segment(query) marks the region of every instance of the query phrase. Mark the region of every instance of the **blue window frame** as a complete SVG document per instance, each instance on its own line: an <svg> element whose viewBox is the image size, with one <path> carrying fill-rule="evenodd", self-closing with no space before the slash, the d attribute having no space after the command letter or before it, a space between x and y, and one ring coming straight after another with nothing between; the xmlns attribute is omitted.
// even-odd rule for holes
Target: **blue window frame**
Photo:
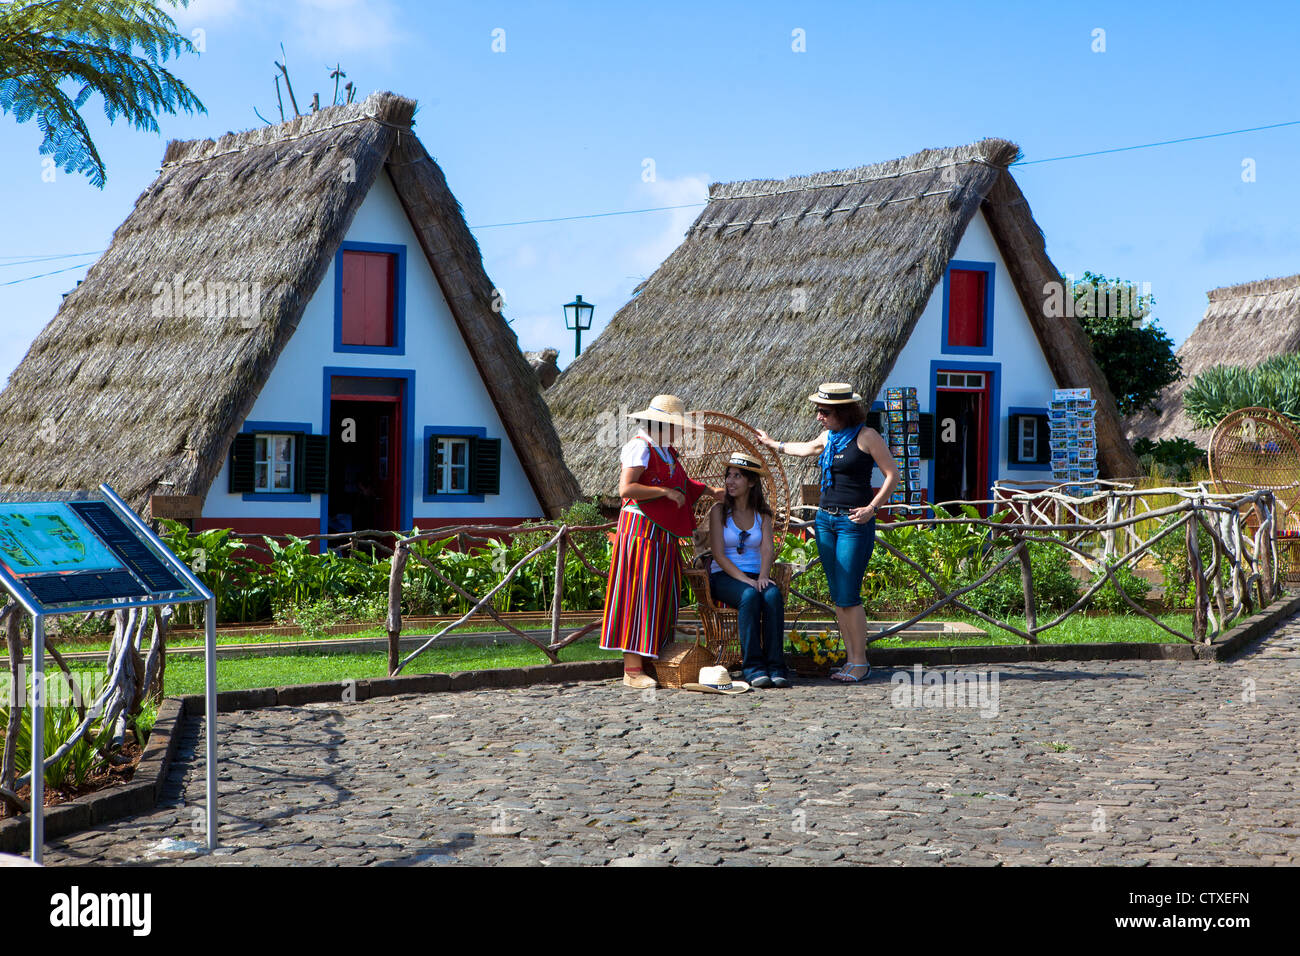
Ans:
<svg viewBox="0 0 1300 956"><path fill-rule="evenodd" d="M1041 471L1050 472L1052 468L1050 460L1046 463L1026 462L1022 460L1013 462L1013 458L1021 458L1015 449L1008 448L1008 470ZM1048 409L1041 407L1030 407L1012 406L1007 409L1008 420L1015 416L1032 416L1045 418L1048 414ZM1041 451L1042 447L1050 441L1050 430L1042 428L1040 424L1036 438L1038 445L1037 451ZM1019 441L1019 436L1012 436L1014 440Z"/></svg>
<svg viewBox="0 0 1300 956"><path fill-rule="evenodd" d="M400 355L405 355L405 305L407 252L405 245L345 241L340 246L334 261L335 282L334 297L334 352ZM380 253L394 255L393 322L393 345L387 346L344 345L343 340L342 292L343 274L343 255L349 251Z"/></svg>
<svg viewBox="0 0 1300 956"><path fill-rule="evenodd" d="M994 291L995 263L959 260L951 260L944 275L943 286L942 323L940 350L942 354L959 354L992 355L993 351L994 313ZM968 271L979 271L985 273L985 287L982 340L984 344L980 346L949 346L950 275L953 270Z"/></svg>
<svg viewBox="0 0 1300 956"><path fill-rule="evenodd" d="M313 427L310 423L296 422L261 421L248 420L241 429L241 434L294 435L313 435ZM245 492L241 494L242 501L253 502L299 503L311 501L312 495L295 491L291 493L287 492Z"/></svg>
<svg viewBox="0 0 1300 956"><path fill-rule="evenodd" d="M460 437L469 437L485 438L487 433L485 427L461 426L445 426L435 425L424 427L423 433L424 437L423 447L425 452L422 461L427 469L429 443L439 437L455 438ZM430 475L424 474L422 502L427 503L483 503L486 497L481 494L465 494L445 493L429 494ZM472 464L467 460L467 464L472 468Z"/></svg>

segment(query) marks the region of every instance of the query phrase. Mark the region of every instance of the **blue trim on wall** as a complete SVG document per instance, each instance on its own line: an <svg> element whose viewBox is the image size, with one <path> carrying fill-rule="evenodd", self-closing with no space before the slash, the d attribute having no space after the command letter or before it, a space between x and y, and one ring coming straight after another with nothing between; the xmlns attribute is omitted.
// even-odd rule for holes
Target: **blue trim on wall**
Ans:
<svg viewBox="0 0 1300 956"><path fill-rule="evenodd" d="M464 426L425 426L423 431L424 437L422 449L424 468L427 469L429 439L434 436L469 436L485 438L488 431L484 427ZM422 498L423 503L482 503L485 499L485 495L465 494L452 494L448 493L431 495L424 491ZM429 477L426 471L422 472L424 479L422 488L427 489Z"/></svg>
<svg viewBox="0 0 1300 956"><path fill-rule="evenodd" d="M944 274L943 283L942 320L940 350L941 354L964 354L993 355L994 309L994 291L995 263L960 260L951 260ZM975 271L982 271L986 273L986 287L983 335L984 347L949 346L949 284L950 274L953 269Z"/></svg>
<svg viewBox="0 0 1300 956"><path fill-rule="evenodd" d="M1000 408L1001 363L966 362L953 360L937 359L930 362L929 378L930 388L930 408L935 417L936 443L941 425L937 415L937 373L941 371L982 372L989 374L989 399L990 407L988 488L984 489L983 498L991 498L991 488L999 476L1001 429L1006 426ZM935 485L935 460L931 458L928 468L927 492L933 500Z"/></svg>
<svg viewBox="0 0 1300 956"><path fill-rule="evenodd" d="M241 429L241 434L258 433L289 434L313 434L313 427L310 423L265 421L248 420ZM248 502L303 503L310 502L312 496L305 493L246 492L241 494L242 500Z"/></svg>
<svg viewBox="0 0 1300 956"><path fill-rule="evenodd" d="M406 245L344 241L337 251L334 262L335 276L334 309L334 351L340 353L355 353L405 355L405 305L407 250ZM386 253L395 255L393 337L394 345L389 347L375 346L344 345L342 341L342 273L343 255L345 251Z"/></svg>
<svg viewBox="0 0 1300 956"><path fill-rule="evenodd" d="M405 383L400 405L402 418L402 472L400 485L401 505L399 512L400 530L409 530L413 523L414 436L415 370L398 369L340 367L326 366L323 370L323 397L322 410L323 432L328 435L331 399L331 381L333 377L353 377L399 379ZM328 533L329 494L321 494L320 522L322 535Z"/></svg>
<svg viewBox="0 0 1300 956"><path fill-rule="evenodd" d="M1013 464L1010 460L1010 446L1008 452L1008 471L1016 471L1021 470L1050 472L1052 468L1050 461L1044 464L1032 463L1028 464L1022 463ZM1008 423L1012 415L1023 415L1048 416L1048 411L1047 407L1037 408L1014 406L1010 406L1007 410ZM1050 428L1048 435L1040 436L1040 441L1050 441Z"/></svg>

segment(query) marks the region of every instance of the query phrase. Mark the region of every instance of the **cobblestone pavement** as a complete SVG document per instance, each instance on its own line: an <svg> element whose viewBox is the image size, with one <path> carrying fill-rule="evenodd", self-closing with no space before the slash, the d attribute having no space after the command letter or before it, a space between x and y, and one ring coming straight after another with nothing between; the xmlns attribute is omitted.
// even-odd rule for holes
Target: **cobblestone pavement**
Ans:
<svg viewBox="0 0 1300 956"><path fill-rule="evenodd" d="M609 682L386 698L362 703L278 708L221 715L221 850L202 853L203 751L198 722L191 723L164 802L157 811L51 843L48 864L119 863L202 865L695 864L1247 864L1300 862L1300 802L1295 798L1300 755L1300 619L1292 619L1234 663L1090 662L999 666L995 716L990 682L984 707L896 707L911 686L895 687L888 669L858 688L818 681L731 697L659 690L653 696ZM954 668L929 671L947 680Z"/></svg>

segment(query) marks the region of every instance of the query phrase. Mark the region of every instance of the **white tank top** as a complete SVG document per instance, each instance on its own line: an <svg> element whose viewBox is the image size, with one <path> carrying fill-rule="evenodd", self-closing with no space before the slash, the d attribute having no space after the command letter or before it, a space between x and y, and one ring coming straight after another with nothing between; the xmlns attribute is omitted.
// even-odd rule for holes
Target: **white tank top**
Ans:
<svg viewBox="0 0 1300 956"><path fill-rule="evenodd" d="M753 527L744 533L744 553L739 552L742 531L734 522L734 515L728 515L724 522L723 533L724 554L738 569L749 574L757 574L761 568L761 547L763 527L763 516L755 512Z"/></svg>

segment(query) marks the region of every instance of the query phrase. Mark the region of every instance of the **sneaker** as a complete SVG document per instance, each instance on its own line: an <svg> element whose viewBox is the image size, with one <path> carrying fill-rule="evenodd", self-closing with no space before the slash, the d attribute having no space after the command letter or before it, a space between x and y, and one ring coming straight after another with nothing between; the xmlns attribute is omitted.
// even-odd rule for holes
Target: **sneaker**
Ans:
<svg viewBox="0 0 1300 956"><path fill-rule="evenodd" d="M749 682L751 687L760 689L765 688L770 688L775 686L773 679L766 674L759 674Z"/></svg>
<svg viewBox="0 0 1300 956"><path fill-rule="evenodd" d="M790 688L792 685L791 681L784 675L773 675L770 677L773 688Z"/></svg>

